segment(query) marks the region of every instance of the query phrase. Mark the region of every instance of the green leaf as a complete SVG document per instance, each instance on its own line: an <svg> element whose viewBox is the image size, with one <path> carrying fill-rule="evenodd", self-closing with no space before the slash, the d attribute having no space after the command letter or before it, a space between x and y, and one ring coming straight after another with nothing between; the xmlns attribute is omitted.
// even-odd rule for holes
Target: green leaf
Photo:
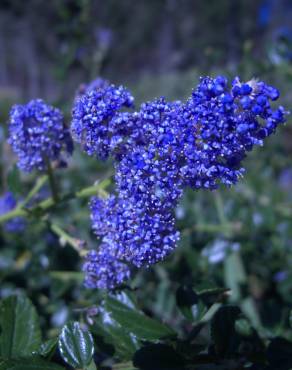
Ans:
<svg viewBox="0 0 292 370"><path fill-rule="evenodd" d="M15 194L21 194L22 190L22 186L20 177L20 173L16 165L14 165L12 169L8 172L7 178L7 182L9 190Z"/></svg>
<svg viewBox="0 0 292 370"><path fill-rule="evenodd" d="M5 358L30 356L33 352L38 350L41 342L41 334L38 317L35 309L30 300L26 297L22 295L17 296L11 296L1 301L0 306L0 327L1 331L0 338L0 356Z"/></svg>
<svg viewBox="0 0 292 370"><path fill-rule="evenodd" d="M83 368L90 364L94 351L94 347L92 335L89 331L81 329L79 322L70 322L64 326L60 335L58 343L60 353L64 361L74 368Z"/></svg>
<svg viewBox="0 0 292 370"><path fill-rule="evenodd" d="M235 322L239 317L241 313L240 309L236 306L230 306L223 306L219 308L213 317L211 321L211 336L214 342L216 352L224 356L227 354L233 353L238 344L237 337L235 329Z"/></svg>
<svg viewBox="0 0 292 370"><path fill-rule="evenodd" d="M126 292L122 291L120 292L114 294L116 295L112 296L112 297L126 306L131 309L136 309L137 307L135 301L135 295L131 292Z"/></svg>
<svg viewBox="0 0 292 370"><path fill-rule="evenodd" d="M201 324L202 323L206 323L212 319L216 313L220 308L222 305L219 303L214 303L202 316L200 319Z"/></svg>
<svg viewBox="0 0 292 370"><path fill-rule="evenodd" d="M249 337L253 334L253 330L249 322L245 318L241 318L237 320L236 319L235 325L235 329L237 333L245 337Z"/></svg>
<svg viewBox="0 0 292 370"><path fill-rule="evenodd" d="M119 323L112 319L108 312L105 309L101 308L100 309L99 317L95 321L93 328L94 331L97 335L102 336L107 344L112 344L115 349L115 355L122 360L130 360L138 348L137 340L134 335L128 333Z"/></svg>
<svg viewBox="0 0 292 370"><path fill-rule="evenodd" d="M168 326L154 319L147 317L144 313L130 308L113 298L108 297L105 302L105 308L110 315L112 319L119 323L128 332L133 334L139 339L148 340L150 341L172 336L176 336L176 333Z"/></svg>
<svg viewBox="0 0 292 370"><path fill-rule="evenodd" d="M137 370L137 368L133 366L132 362L127 362L125 363L121 363L113 364L112 366L112 370Z"/></svg>
<svg viewBox="0 0 292 370"><path fill-rule="evenodd" d="M197 336L205 325L212 319L221 306L221 304L219 303L214 303L209 309L204 311L200 312L199 316L199 320L197 322L192 328L192 329L188 335L188 339L191 341L197 337Z"/></svg>
<svg viewBox="0 0 292 370"><path fill-rule="evenodd" d="M243 264L239 252L234 252L225 259L224 264L224 273L226 286L231 289L231 294L230 299L234 302L238 302L242 295L242 286L247 284L247 279Z"/></svg>
<svg viewBox="0 0 292 370"><path fill-rule="evenodd" d="M247 297L244 299L242 299L240 306L240 307L242 311L247 317L255 328L258 330L263 330L263 326L262 326L260 317L255 303L252 297Z"/></svg>
<svg viewBox="0 0 292 370"><path fill-rule="evenodd" d="M44 357L51 357L54 353L57 346L58 340L57 336L56 338L52 338L42 343L38 351L38 354Z"/></svg>
<svg viewBox="0 0 292 370"><path fill-rule="evenodd" d="M64 368L54 363L46 361L42 359L38 358L25 358L21 359L15 359L1 360L0 358L0 370L54 370L65 370Z"/></svg>
<svg viewBox="0 0 292 370"><path fill-rule="evenodd" d="M239 303L241 309L251 322L253 326L259 330L262 330L261 320L252 297L246 296L243 294L247 287L247 276L244 267L242 259L238 252L234 252L225 259L224 265L224 270L225 280L226 284L231 290L230 300L234 303Z"/></svg>
<svg viewBox="0 0 292 370"><path fill-rule="evenodd" d="M230 294L230 289L222 288L211 288L207 289L204 289L200 291L196 292L199 298L205 305L209 306L215 303L224 301Z"/></svg>

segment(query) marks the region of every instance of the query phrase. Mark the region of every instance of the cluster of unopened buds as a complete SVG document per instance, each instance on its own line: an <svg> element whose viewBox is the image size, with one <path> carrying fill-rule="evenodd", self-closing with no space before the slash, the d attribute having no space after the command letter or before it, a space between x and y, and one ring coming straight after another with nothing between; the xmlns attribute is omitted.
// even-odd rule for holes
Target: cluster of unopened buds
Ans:
<svg viewBox="0 0 292 370"><path fill-rule="evenodd" d="M220 183L229 186L236 183L244 172L242 162L248 152L256 145L262 145L265 138L274 133L278 125L285 122L286 112L283 107L272 108L272 102L278 99L279 93L277 89L257 80L241 83L237 77L230 85L224 76L201 78L200 82L186 101L169 102L162 98L142 104L138 110L134 109L134 99L130 92L122 86L117 87L101 79L81 88L76 94L72 112L71 131L65 126L61 112L39 100L34 100L25 105L17 105L12 108L10 116L9 141L18 158L19 168L25 171L44 170L51 160L64 166L66 153L71 154L73 150L72 138L79 143L87 154L103 160L110 157L114 160L115 176L115 194L103 199L94 196L90 203L91 217L93 230L100 240L100 244L88 253L83 268L86 276L85 283L90 288L112 289L126 281L134 268L147 267L164 259L175 249L179 239L179 233L176 229L174 211L186 188L211 190L217 188Z"/></svg>

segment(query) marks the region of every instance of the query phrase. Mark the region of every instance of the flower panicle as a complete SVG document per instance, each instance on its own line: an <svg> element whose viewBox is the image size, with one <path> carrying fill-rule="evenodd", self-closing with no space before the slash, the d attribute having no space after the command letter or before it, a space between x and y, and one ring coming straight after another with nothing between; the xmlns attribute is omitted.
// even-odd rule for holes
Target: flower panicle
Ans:
<svg viewBox="0 0 292 370"><path fill-rule="evenodd" d="M87 95L73 108L72 129L88 154L104 158L110 156L114 159L116 172L115 179L117 195L104 200L93 198L90 204L93 231L102 239L98 251L93 251L85 263L86 285L92 288L111 289L129 278L132 268L148 267L166 258L175 248L179 239L179 233L175 227L174 210L186 188L212 190L223 184L229 186L235 184L245 172L242 162L247 154L254 146L263 144L264 139L274 133L278 125L285 122L287 113L282 106L274 108L272 103L279 98L279 91L275 88L255 79L242 83L238 77L230 85L224 76L203 77L186 102L167 102L163 97L141 105L140 110L131 112L119 112L120 107L128 107L133 103L125 89L109 87Z"/></svg>
<svg viewBox="0 0 292 370"><path fill-rule="evenodd" d="M70 131L64 123L63 115L60 110L47 104L42 99L35 99L23 105L14 105L10 111L9 132L9 139L8 141L18 158L18 167L25 172L30 172L33 170L43 171L47 169L48 162L56 161L60 166L64 166L65 162L63 153L71 155L73 151L73 142L71 138Z"/></svg>

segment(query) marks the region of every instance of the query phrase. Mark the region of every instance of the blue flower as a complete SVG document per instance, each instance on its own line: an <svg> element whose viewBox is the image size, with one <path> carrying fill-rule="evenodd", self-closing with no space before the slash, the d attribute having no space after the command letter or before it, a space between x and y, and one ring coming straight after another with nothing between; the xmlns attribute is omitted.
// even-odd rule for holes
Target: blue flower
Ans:
<svg viewBox="0 0 292 370"><path fill-rule="evenodd" d="M232 243L226 240L219 239L215 239L213 242L208 245L202 250L201 255L207 258L209 263L212 264L217 264L223 261L228 254L228 253L237 251L241 248L239 243Z"/></svg>
<svg viewBox="0 0 292 370"><path fill-rule="evenodd" d="M113 141L116 142L123 139L124 131L127 130L127 122L132 121L129 117L123 121L123 117L117 118L117 113L123 108L127 108L132 107L134 99L130 93L121 86L117 87L110 85L87 91L75 101L72 112L72 120L71 129L74 137L77 142L81 143L85 151L89 155L98 157L105 160L112 152Z"/></svg>
<svg viewBox="0 0 292 370"><path fill-rule="evenodd" d="M86 257L86 261L83 267L83 271L86 273L85 286L89 288L112 289L119 285L130 278L130 271L128 267L125 263L119 261L116 257L112 255L110 249L107 244L101 244L98 251L93 250L88 253Z"/></svg>
<svg viewBox="0 0 292 370"><path fill-rule="evenodd" d="M182 152L183 146L180 140L180 123L179 119L181 112L181 107L180 103L168 103L163 98L142 105L140 111L135 115L138 134L132 135L130 142L129 149L116 164L116 183L119 196L125 199L132 199L132 203L141 204L145 207L152 209L154 205L158 209L168 212L172 212L183 191L183 178L181 177L180 170L182 162Z"/></svg>
<svg viewBox="0 0 292 370"><path fill-rule="evenodd" d="M144 266L148 267L157 262L162 260L173 251L179 238L179 232L175 230L175 221L172 213L167 212L162 208L156 206L149 209L142 204L133 203L132 200L123 199L112 196L105 200L101 200L97 198L93 198L90 204L91 212L92 227L97 236L102 237L102 242L108 245L111 249L111 255L134 266L139 267Z"/></svg>
<svg viewBox="0 0 292 370"><path fill-rule="evenodd" d="M48 161L58 161L59 165L64 165L63 151L70 155L73 150L73 143L68 128L64 125L63 116L60 110L51 106L46 104L43 100L37 98L24 105L17 105L13 106L10 113L9 136L9 142L14 152L18 157L18 165L20 169L26 172L30 172L34 169L42 171L46 169Z"/></svg>
<svg viewBox="0 0 292 370"><path fill-rule="evenodd" d="M273 133L278 125L285 122L285 111L283 107L274 110L269 102L279 96L278 91L262 82L252 80L243 84L236 78L230 91L226 83L222 83L223 89L220 94L214 93L214 87L218 83L217 79L208 78L202 78L199 85L193 92L192 96L184 107L183 131L187 136L181 135L185 142L184 155L185 165L183 169L186 184L195 189L202 188L212 189L217 187L218 183L229 185L236 183L244 171L241 162L254 145L263 145L263 139ZM187 140L189 136L194 140Z"/></svg>
<svg viewBox="0 0 292 370"><path fill-rule="evenodd" d="M275 282L280 283L281 283L286 280L289 276L289 275L288 271L284 271L286 270L282 271L278 271L278 272L274 274L273 279Z"/></svg>
<svg viewBox="0 0 292 370"><path fill-rule="evenodd" d="M11 192L7 192L1 196L0 199L0 215L3 215L9 212L15 208L17 203L12 193ZM4 223L4 227L7 232L22 232L25 228L25 220L20 217L16 217Z"/></svg>

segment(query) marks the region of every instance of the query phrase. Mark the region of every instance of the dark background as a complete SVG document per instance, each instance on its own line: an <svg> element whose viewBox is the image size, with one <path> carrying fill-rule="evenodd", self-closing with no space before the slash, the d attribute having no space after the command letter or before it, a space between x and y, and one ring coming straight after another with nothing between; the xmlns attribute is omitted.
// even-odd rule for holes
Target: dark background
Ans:
<svg viewBox="0 0 292 370"><path fill-rule="evenodd" d="M292 31L291 27L292 7L292 0L147 0L142 1L126 0L121 1L111 0L104 1L94 0L53 0L49 1L35 0L24 1L14 0L0 0L0 93L2 98L25 99L41 96L54 101L59 100L63 102L74 95L74 91L79 84L101 75L115 82L133 85L140 95L153 96L156 92L177 96L196 83L197 75L212 74L219 70L226 70L233 75L240 74L244 79L268 73L272 80L280 65L292 62ZM287 73L291 79L291 68Z"/></svg>

